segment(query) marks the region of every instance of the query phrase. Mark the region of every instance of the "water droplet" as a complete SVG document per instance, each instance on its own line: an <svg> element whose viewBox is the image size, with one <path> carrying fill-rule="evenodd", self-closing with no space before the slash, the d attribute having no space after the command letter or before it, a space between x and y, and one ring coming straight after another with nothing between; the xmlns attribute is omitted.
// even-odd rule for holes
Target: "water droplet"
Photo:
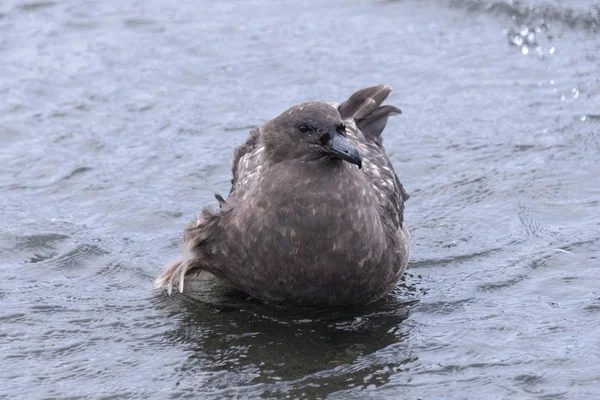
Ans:
<svg viewBox="0 0 600 400"><path fill-rule="evenodd" d="M523 39L520 35L516 35L511 38L511 42L517 46L522 46L523 44Z"/></svg>
<svg viewBox="0 0 600 400"><path fill-rule="evenodd" d="M534 33L529 33L527 36L527 40L531 45L531 43L535 43L535 38L536 38Z"/></svg>
<svg viewBox="0 0 600 400"><path fill-rule="evenodd" d="M529 53L529 49L528 46L525 45L521 48L522 54L527 55Z"/></svg>
<svg viewBox="0 0 600 400"><path fill-rule="evenodd" d="M553 48L552 46L549 50L549 54L552 54L550 55L554 54L555 50L554 46Z"/></svg>
<svg viewBox="0 0 600 400"><path fill-rule="evenodd" d="M586 115L582 115L581 117L581 121L585 122L587 120L587 116Z"/></svg>
<svg viewBox="0 0 600 400"><path fill-rule="evenodd" d="M554 79L553 81L552 79L550 82L551 85L554 85L555 83Z"/></svg>
<svg viewBox="0 0 600 400"><path fill-rule="evenodd" d="M577 99L579 96L579 90L577 88L573 88L572 90L573 98Z"/></svg>
<svg viewBox="0 0 600 400"><path fill-rule="evenodd" d="M542 48L539 46L538 45L535 49L536 53L541 60L544 56L544 54Z"/></svg>
<svg viewBox="0 0 600 400"><path fill-rule="evenodd" d="M525 36L528 35L529 31L527 27L522 27L519 33L520 33L521 36Z"/></svg>
<svg viewBox="0 0 600 400"><path fill-rule="evenodd" d="M563 93L561 96L561 101L563 101L567 98L566 97Z"/></svg>

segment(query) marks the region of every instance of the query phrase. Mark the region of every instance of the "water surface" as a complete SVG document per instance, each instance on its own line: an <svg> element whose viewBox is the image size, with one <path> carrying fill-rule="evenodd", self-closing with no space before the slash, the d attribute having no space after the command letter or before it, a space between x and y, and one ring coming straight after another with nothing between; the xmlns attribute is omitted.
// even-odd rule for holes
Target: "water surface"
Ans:
<svg viewBox="0 0 600 400"><path fill-rule="evenodd" d="M597 1L513 1L437 0L296 2L236 1L7 1L0 3L0 253L0 398L222 398L231 397L463 399L592 399L600 393L600 288L597 257L600 247L600 6ZM385 83L395 88L389 100L405 113L391 120L385 133L386 149L411 197L405 215L412 232L413 254L407 277L385 301L352 312L275 309L231 295L212 305L193 298L152 293L151 282L160 266L178 253L182 229L205 205L216 204L212 194L228 192L232 152L252 128L298 102L312 100L340 101L362 86Z"/></svg>

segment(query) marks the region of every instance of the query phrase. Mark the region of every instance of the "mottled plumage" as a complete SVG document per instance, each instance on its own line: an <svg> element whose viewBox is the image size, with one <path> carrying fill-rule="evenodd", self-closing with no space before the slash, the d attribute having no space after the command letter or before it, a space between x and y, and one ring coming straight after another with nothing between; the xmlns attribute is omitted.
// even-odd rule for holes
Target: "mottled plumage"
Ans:
<svg viewBox="0 0 600 400"><path fill-rule="evenodd" d="M390 115L399 114L400 110L391 106L380 106L392 89L383 84L358 91L340 105L317 102L305 103L296 106L251 132L246 142L234 151L232 187L227 200L218 195L219 211L203 210L197 221L185 229L183 255L166 265L153 287L184 290L184 279L191 279L200 271L207 271L233 284L242 291L269 303L289 303L313 306L355 305L368 303L385 295L397 282L407 265L410 251L410 237L403 219L404 203L408 198L383 149L381 134Z"/></svg>

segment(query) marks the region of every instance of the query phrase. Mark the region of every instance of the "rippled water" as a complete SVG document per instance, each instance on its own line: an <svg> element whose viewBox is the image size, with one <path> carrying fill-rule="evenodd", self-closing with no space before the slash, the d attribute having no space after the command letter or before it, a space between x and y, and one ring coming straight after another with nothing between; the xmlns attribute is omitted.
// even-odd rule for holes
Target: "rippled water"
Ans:
<svg viewBox="0 0 600 400"><path fill-rule="evenodd" d="M153 398L205 397L380 398L592 399L600 393L600 284L598 278L600 239L600 6L597 1L364 1L244 2L146 1L7 1L0 3L0 377L0 398L86 397ZM413 256L406 279L387 300L353 312L272 309L228 292L209 304L199 299L151 292L151 281L161 265L177 254L183 226L205 205L214 203L213 192L228 192L231 152L251 128L298 102L310 100L342 101L357 88L383 82L395 88L389 101L404 110L385 130L388 153L411 197L405 214L413 235Z"/></svg>

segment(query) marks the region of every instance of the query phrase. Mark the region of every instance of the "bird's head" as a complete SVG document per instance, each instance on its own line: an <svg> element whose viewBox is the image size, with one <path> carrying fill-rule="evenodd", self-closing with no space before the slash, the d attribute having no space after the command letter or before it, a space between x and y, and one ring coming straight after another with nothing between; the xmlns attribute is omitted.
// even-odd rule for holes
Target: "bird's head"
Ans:
<svg viewBox="0 0 600 400"><path fill-rule="evenodd" d="M341 160L354 164L361 168L362 164L361 156L357 148L346 138L346 127L337 109L326 103L318 102L309 102L297 105L286 111L276 118L268 122L262 127L261 132L266 148L270 156L277 161L300 158L310 160L328 159Z"/></svg>

